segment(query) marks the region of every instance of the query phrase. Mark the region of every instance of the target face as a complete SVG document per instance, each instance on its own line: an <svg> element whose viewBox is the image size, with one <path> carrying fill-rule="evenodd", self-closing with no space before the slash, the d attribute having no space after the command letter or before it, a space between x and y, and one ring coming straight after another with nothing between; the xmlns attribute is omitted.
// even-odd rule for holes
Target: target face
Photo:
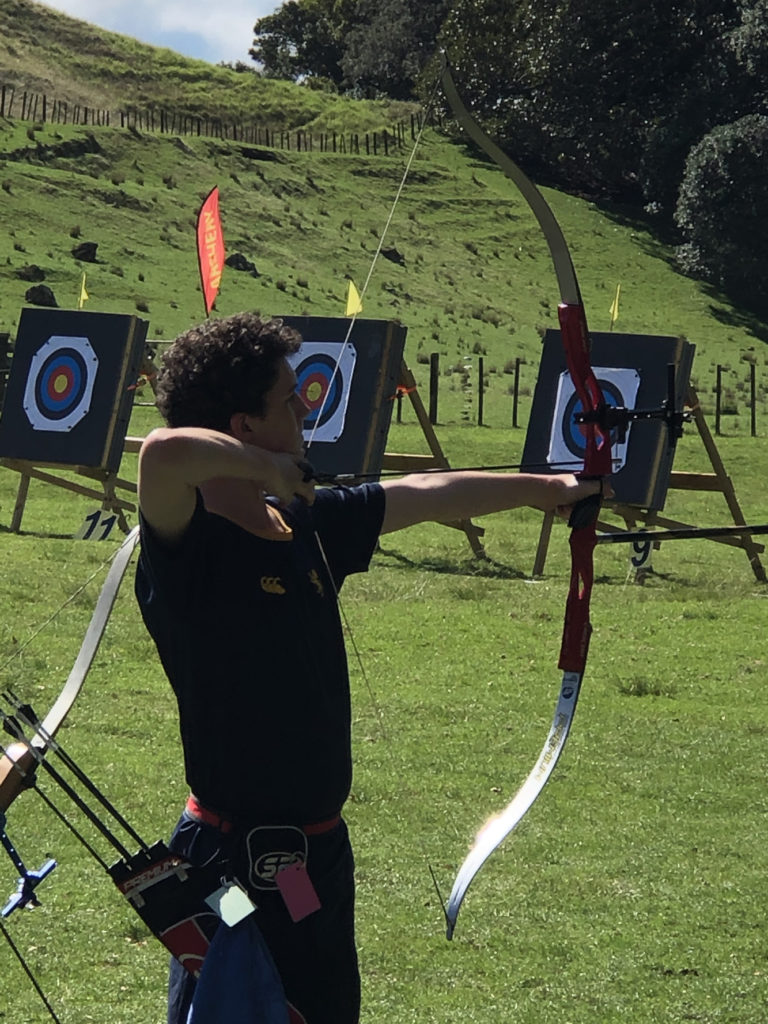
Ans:
<svg viewBox="0 0 768 1024"><path fill-rule="evenodd" d="M23 407L33 430L56 432L69 431L89 413L98 366L98 358L87 338L54 335L48 338L32 357L25 387Z"/></svg>
<svg viewBox="0 0 768 1024"><path fill-rule="evenodd" d="M296 354L288 359L297 376L297 392L308 407L309 411L303 423L303 434L305 442L335 442L343 433L350 390L356 359L356 351L353 345L328 342L304 342Z"/></svg>
<svg viewBox="0 0 768 1024"><path fill-rule="evenodd" d="M586 441L585 430L574 421L574 416L583 410L582 404L576 393L569 373L565 372L560 375L550 438L548 460L554 467L561 463L563 468L572 470L574 461L582 462L586 454ZM594 372L608 406L634 408L640 381L639 373L634 369L595 367ZM630 423L623 443L618 443L617 430L611 433L612 457L614 461L614 474L622 469L625 464L631 429Z"/></svg>

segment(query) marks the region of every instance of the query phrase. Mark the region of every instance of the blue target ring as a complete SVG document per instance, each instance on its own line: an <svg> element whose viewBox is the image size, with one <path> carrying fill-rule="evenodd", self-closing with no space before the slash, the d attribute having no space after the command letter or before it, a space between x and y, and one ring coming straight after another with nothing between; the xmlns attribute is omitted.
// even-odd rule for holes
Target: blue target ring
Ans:
<svg viewBox="0 0 768 1024"><path fill-rule="evenodd" d="M574 416L582 412L584 407L575 391L567 402L562 418L561 429L563 439L569 451L581 460L586 456L586 441L583 431L583 427L574 421ZM598 382L607 405L613 408L622 407L626 404L622 392L612 383L601 378ZM611 433L611 444L613 448L617 443L617 432L615 428Z"/></svg>
<svg viewBox="0 0 768 1024"><path fill-rule="evenodd" d="M318 354L301 361L295 368L297 383L297 391L309 410L303 422L303 430L311 430L322 426L330 420L338 408L344 392L344 382L335 360L329 356Z"/></svg>
<svg viewBox="0 0 768 1024"><path fill-rule="evenodd" d="M64 418L77 408L85 393L88 381L87 369L81 354L74 350L57 350L45 360L37 375L34 388L36 404L46 417L54 420Z"/></svg>

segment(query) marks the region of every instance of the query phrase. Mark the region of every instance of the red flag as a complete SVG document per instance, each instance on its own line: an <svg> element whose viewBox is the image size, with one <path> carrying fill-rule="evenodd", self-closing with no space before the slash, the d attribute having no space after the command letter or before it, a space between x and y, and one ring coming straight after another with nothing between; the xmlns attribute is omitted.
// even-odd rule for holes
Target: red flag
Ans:
<svg viewBox="0 0 768 1024"><path fill-rule="evenodd" d="M219 288L224 261L225 250L219 212L219 187L214 187L204 201L198 214L197 225L197 239L198 257L206 314L208 316L213 305Z"/></svg>

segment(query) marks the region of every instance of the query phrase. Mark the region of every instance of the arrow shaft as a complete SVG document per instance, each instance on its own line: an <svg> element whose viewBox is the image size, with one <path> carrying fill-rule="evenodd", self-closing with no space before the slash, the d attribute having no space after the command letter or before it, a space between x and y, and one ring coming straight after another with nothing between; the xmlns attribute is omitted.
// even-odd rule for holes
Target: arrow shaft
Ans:
<svg viewBox="0 0 768 1024"><path fill-rule="evenodd" d="M714 539L733 536L768 534L768 523L759 525L727 526L704 528L698 528L694 527L666 530L619 531L614 533L603 533L598 535L596 539L597 544L639 542L643 541L658 542L672 540L697 539Z"/></svg>

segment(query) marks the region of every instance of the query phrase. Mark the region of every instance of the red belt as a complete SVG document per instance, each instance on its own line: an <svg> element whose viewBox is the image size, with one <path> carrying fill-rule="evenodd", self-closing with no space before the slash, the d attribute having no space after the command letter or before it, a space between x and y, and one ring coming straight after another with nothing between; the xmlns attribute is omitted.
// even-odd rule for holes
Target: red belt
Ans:
<svg viewBox="0 0 768 1024"><path fill-rule="evenodd" d="M234 828L235 822L201 805L194 795L190 795L186 804L186 812L196 820L216 828L223 833L228 833ZM298 826L308 836L322 834L330 831L340 823L341 817L339 813L324 821Z"/></svg>

